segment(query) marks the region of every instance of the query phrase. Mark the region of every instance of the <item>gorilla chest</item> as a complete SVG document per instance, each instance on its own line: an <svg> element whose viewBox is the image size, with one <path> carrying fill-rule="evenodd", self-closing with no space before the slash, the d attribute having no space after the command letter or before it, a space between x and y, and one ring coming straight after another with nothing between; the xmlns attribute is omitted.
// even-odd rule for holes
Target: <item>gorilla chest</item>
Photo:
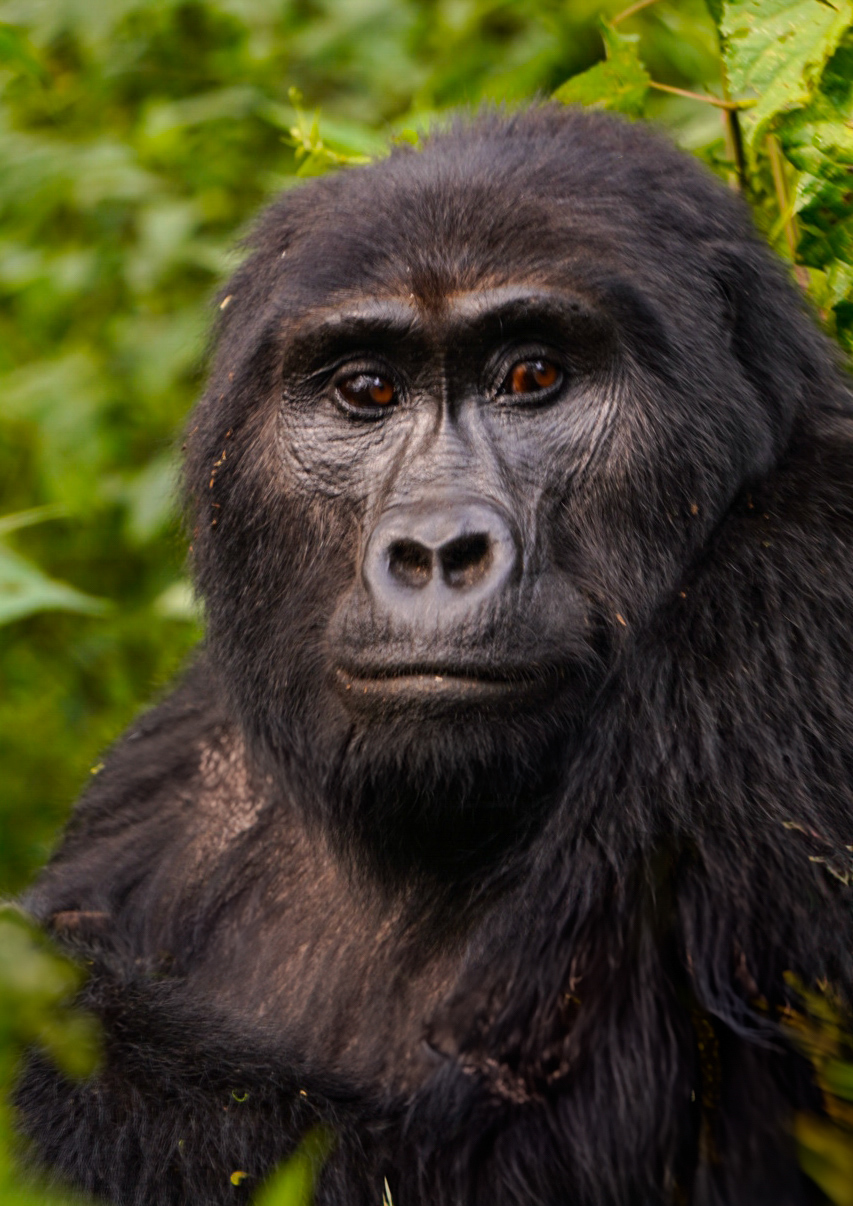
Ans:
<svg viewBox="0 0 853 1206"><path fill-rule="evenodd" d="M230 917L190 976L193 994L199 994L246 1032L257 1031L257 1044L285 1051L287 1062L372 1094L410 1096L435 1068L438 1057L426 1041L431 1018L457 979L462 961L462 938L424 943L422 929L405 918L405 905L367 898L324 851L314 849L301 835L290 848L288 875L280 874L275 892L245 902L242 916Z"/></svg>

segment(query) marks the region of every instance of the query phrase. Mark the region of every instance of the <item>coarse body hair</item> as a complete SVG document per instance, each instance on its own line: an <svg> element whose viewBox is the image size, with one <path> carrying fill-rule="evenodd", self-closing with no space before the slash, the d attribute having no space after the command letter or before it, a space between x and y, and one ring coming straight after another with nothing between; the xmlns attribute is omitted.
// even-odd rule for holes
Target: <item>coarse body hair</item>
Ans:
<svg viewBox="0 0 853 1206"><path fill-rule="evenodd" d="M196 577L207 608L209 636L178 688L123 736L77 807L61 847L26 900L32 912L92 964L83 1000L104 1021L104 1066L80 1084L34 1057L17 1092L20 1117L46 1167L120 1206L212 1206L240 1200L319 1123L335 1135L318 1183L318 1206L378 1204L386 1177L398 1206L652 1206L802 1206L824 1200L798 1168L791 1128L796 1112L824 1109L812 1070L778 1025L793 982L831 985L843 1010L853 1004L853 698L853 412L849 380L796 290L753 230L743 203L656 134L609 116L545 105L511 116L481 113L375 165L325 178L287 195L259 220L249 257L227 287L209 388L189 424L186 482ZM522 278L541 287L578 280L618 330L618 369L590 373L594 418L571 420L577 456L563 455L533 550L576 589L584 619L560 627L561 592L541 604L553 641L590 689L559 694L551 707L412 721L405 711L356 720L322 684L333 610L356 574L370 491L304 472L282 423L279 383L303 312L403 288L429 313L449 297ZM531 663L547 656L519 607L501 604L446 639L458 649L520 648ZM407 637L354 609L346 630L390 648Z"/></svg>

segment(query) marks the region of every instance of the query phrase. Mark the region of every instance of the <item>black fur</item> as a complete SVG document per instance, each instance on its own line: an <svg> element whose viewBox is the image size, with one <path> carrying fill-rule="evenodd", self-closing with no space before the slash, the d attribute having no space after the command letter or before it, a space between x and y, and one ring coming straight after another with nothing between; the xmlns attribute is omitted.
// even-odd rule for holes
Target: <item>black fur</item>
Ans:
<svg viewBox="0 0 853 1206"><path fill-rule="evenodd" d="M208 611L209 641L181 686L123 738L77 809L62 846L27 900L33 912L94 963L85 999L104 1021L108 1047L102 1072L80 1085L35 1060L18 1091L22 1123L50 1167L114 1203L181 1206L240 1202L317 1121L337 1136L318 1189L321 1206L379 1203L386 1176L397 1206L651 1206L800 1206L823 1199L798 1171L790 1125L796 1110L822 1108L810 1071L776 1026L790 970L808 986L826 978L849 1008L853 991L850 875L853 838L853 556L853 412L849 384L794 288L753 231L742 203L648 130L601 115L546 106L510 118L483 115L373 166L322 179L288 194L260 219L250 257L227 288L210 387L190 423L187 476L196 575ZM559 400L521 413L501 399L470 412L483 427L416 429L419 413L463 376L478 350L447 335L433 385L413 384L390 419L343 418L314 363L304 321L390 298L418 315L412 331L373 337L384 357L421 338L427 365L457 299L519 287L578 298L543 320L567 367ZM392 504L440 488L487 496L507 519L523 554L519 582L487 607L427 631L404 614L380 614L362 582L365 544ZM349 656L504 674L512 703L352 702L331 669Z"/></svg>

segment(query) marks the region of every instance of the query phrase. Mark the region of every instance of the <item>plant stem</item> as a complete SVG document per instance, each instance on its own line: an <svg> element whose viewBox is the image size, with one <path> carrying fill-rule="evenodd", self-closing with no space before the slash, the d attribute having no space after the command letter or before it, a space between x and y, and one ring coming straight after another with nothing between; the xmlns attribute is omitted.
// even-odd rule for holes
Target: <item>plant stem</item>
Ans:
<svg viewBox="0 0 853 1206"><path fill-rule="evenodd" d="M723 117L727 148L736 170L736 187L741 194L746 195L748 184L747 171L742 132L739 118L736 110L724 110ZM725 56L725 44L721 37L721 55L720 64L722 92L725 100L730 101L731 97L728 84Z"/></svg>
<svg viewBox="0 0 853 1206"><path fill-rule="evenodd" d="M726 109L723 114L730 153L735 165L740 192L745 193L747 188L747 179L746 164L741 127L736 109Z"/></svg>
<svg viewBox="0 0 853 1206"><path fill-rule="evenodd" d="M609 24L614 26L634 15L636 13L658 2L658 0L636 0L638 1L609 20Z"/></svg>
<svg viewBox="0 0 853 1206"><path fill-rule="evenodd" d="M780 151L777 140L771 135L767 135L766 146L774 184L780 216L785 215L789 207L789 202ZM797 235L792 216L782 223L792 260L795 256L797 247Z"/></svg>
<svg viewBox="0 0 853 1206"><path fill-rule="evenodd" d="M802 288L807 289L809 282L808 274L803 266L796 263L798 236L796 221L790 204L782 154L777 137L768 134L766 141L766 147L775 189L780 216L783 220L783 226L796 277Z"/></svg>
<svg viewBox="0 0 853 1206"><path fill-rule="evenodd" d="M654 81L650 81L649 86L654 89L695 100L732 112L748 107L755 102L749 101L737 101L725 100Z"/></svg>

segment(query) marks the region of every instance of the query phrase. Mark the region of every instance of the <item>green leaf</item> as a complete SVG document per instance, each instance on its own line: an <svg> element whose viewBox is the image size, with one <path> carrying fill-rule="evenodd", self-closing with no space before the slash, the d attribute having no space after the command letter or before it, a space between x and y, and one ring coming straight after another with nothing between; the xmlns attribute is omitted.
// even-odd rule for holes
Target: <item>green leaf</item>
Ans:
<svg viewBox="0 0 853 1206"><path fill-rule="evenodd" d="M802 1114L797 1116L795 1123L795 1134L799 1150L800 1164L809 1177L818 1184L836 1206L853 1206L853 1144L849 1135L846 1131L828 1121Z"/></svg>
<svg viewBox="0 0 853 1206"><path fill-rule="evenodd" d="M329 1132L322 1128L317 1128L306 1135L297 1151L265 1184L253 1200L256 1206L311 1206L317 1177L333 1146L333 1139Z"/></svg>
<svg viewBox="0 0 853 1206"><path fill-rule="evenodd" d="M806 265L830 271L835 260L853 266L853 39L848 35L825 69L820 89L808 107L785 118L780 126L779 135L784 153L801 174L797 180L794 203L804 230L799 256Z"/></svg>
<svg viewBox="0 0 853 1206"><path fill-rule="evenodd" d="M64 583L51 579L34 565L0 543L0 625L4 625L38 612L60 610L89 614L103 614L108 608L106 601L89 596ZM13 531L61 515L61 509L56 507L43 507L0 517L0 538Z"/></svg>
<svg viewBox="0 0 853 1206"><path fill-rule="evenodd" d="M155 615L162 618L197 624L201 624L202 608L194 594L190 581L183 579L174 583L163 591L154 601L153 608Z"/></svg>
<svg viewBox="0 0 853 1206"><path fill-rule="evenodd" d="M68 513L63 506L55 504L49 504L6 515L0 517L0 539L15 531L52 519L63 517Z"/></svg>
<svg viewBox="0 0 853 1206"><path fill-rule="evenodd" d="M850 315L853 311L853 129L853 34L847 34L824 70L819 89L808 106L780 119L777 133L786 158L798 171L793 194L793 210L797 215L799 237L796 257L811 270L811 295L845 349L851 347Z"/></svg>
<svg viewBox="0 0 853 1206"><path fill-rule="evenodd" d="M102 614L108 609L105 601L89 596L63 583L49 578L35 566L7 548L0 546L0 626L33 614L50 610L58 610L97 615Z"/></svg>
<svg viewBox="0 0 853 1206"><path fill-rule="evenodd" d="M651 77L637 54L638 35L623 35L603 22L602 33L607 58L584 72L569 79L555 91L554 98L566 104L576 103L620 112L633 116L640 116L643 112Z"/></svg>
<svg viewBox="0 0 853 1206"><path fill-rule="evenodd" d="M76 1011L73 1002L82 981L81 970L58 953L28 917L13 906L3 904L0 908L0 1034L7 1052L9 1042L24 1046L35 1043L49 1052L57 1063L72 1076L85 1076L93 1070L99 1051L99 1032L93 1016Z"/></svg>
<svg viewBox="0 0 853 1206"><path fill-rule="evenodd" d="M170 133L207 122L227 120L238 120L250 114L260 103L260 95L256 89L248 86L236 86L207 92L178 101L152 103L148 106L142 131L143 139L154 140Z"/></svg>
<svg viewBox="0 0 853 1206"><path fill-rule="evenodd" d="M721 29L724 41L724 61L732 95L740 96L752 94L758 97L755 106L743 112L741 118L747 148L754 157L763 138L774 126L780 116L808 105L819 83L823 69L853 21L853 0L761 0L726 0Z"/></svg>
<svg viewBox="0 0 853 1206"><path fill-rule="evenodd" d="M846 1101L853 1101L853 1065L840 1059L829 1059L823 1067L823 1075L831 1091L838 1097Z"/></svg>
<svg viewBox="0 0 853 1206"><path fill-rule="evenodd" d="M841 314L841 308L849 306L848 297L853 297L853 266L844 263L840 260L833 260L826 271L810 268L810 293L819 310L824 312L833 311L837 321ZM842 337L842 342L846 344Z"/></svg>
<svg viewBox="0 0 853 1206"><path fill-rule="evenodd" d="M849 355L853 356L853 303L847 302L841 302L834 309L836 337L841 345Z"/></svg>
<svg viewBox="0 0 853 1206"><path fill-rule="evenodd" d="M718 30L720 28L723 18L723 0L706 0L706 6Z"/></svg>

